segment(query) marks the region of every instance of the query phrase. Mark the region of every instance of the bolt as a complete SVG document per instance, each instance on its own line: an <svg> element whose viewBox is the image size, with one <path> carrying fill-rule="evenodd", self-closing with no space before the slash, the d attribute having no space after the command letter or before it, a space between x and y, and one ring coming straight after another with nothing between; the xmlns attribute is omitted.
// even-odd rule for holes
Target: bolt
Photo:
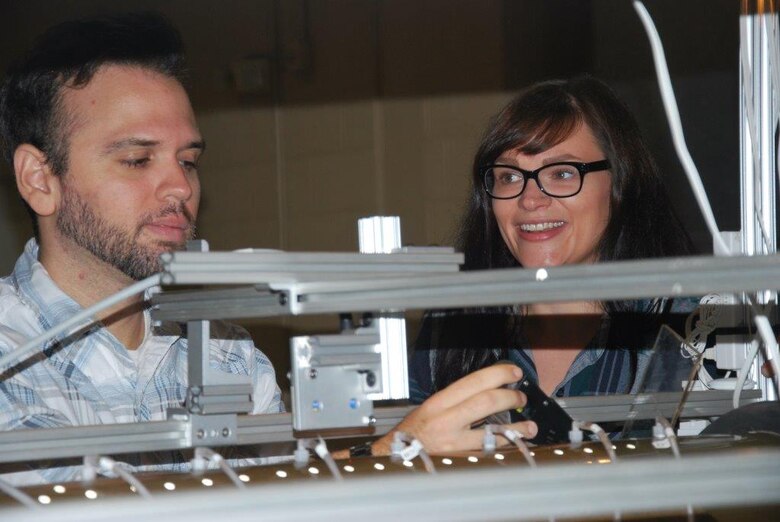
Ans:
<svg viewBox="0 0 780 522"><path fill-rule="evenodd" d="M377 379L375 373L369 370L366 374L366 383L369 387L373 388L376 384Z"/></svg>
<svg viewBox="0 0 780 522"><path fill-rule="evenodd" d="M313 368L312 367L309 371L309 378L314 379L316 379L318 374L317 369Z"/></svg>
<svg viewBox="0 0 780 522"><path fill-rule="evenodd" d="M203 439L205 436L205 432L203 429L199 429L196 434L197 438L199 439Z"/></svg>
<svg viewBox="0 0 780 522"><path fill-rule="evenodd" d="M224 427L222 431L222 435L225 439L226 438L230 437L231 433L231 431L228 427Z"/></svg>

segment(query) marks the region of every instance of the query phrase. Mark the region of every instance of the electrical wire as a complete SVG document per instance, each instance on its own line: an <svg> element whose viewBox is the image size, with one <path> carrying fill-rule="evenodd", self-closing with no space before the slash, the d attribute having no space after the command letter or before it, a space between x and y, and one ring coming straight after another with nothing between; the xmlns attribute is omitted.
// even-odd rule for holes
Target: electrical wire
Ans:
<svg viewBox="0 0 780 522"><path fill-rule="evenodd" d="M656 427L654 427L654 437L667 441L672 450L674 456L676 460L681 460L681 455L675 432L672 424L664 416L656 416ZM695 518L692 504L688 503L686 505L686 513L688 522L694 522Z"/></svg>
<svg viewBox="0 0 780 522"><path fill-rule="evenodd" d="M114 473L134 488L139 495L146 499L150 499L152 496L148 489L135 477L119 463L109 457L101 456L98 461L100 472L104 474L109 473Z"/></svg>
<svg viewBox="0 0 780 522"><path fill-rule="evenodd" d="M700 176L686 145L679 113L666 62L662 43L651 18L644 5L638 0L634 0L634 7L638 14L648 35L650 42L657 75L658 82L671 131L674 145L706 223L718 247L725 253L731 253L729 249L722 238Z"/></svg>
<svg viewBox="0 0 780 522"><path fill-rule="evenodd" d="M717 246L724 254L733 254L721 236L698 171L686 146L678 109L661 41L651 17L641 1L634 0L633 4L647 34L650 42L660 91L672 135L674 145L706 223ZM764 323L758 329L769 359L775 369L778 365L778 345L767 319L757 309L748 296L745 301L750 305L757 324ZM780 392L780 373L774 372L774 381L777 391ZM746 86L753 85L743 70L743 81L748 82ZM749 66L743 52L743 67ZM747 21L743 18L743 32L747 27ZM752 112L752 103L747 103L748 110ZM755 114L747 116L755 121ZM764 243L769 240L763 235ZM765 230L759 225L764 235ZM736 387L735 395L740 388ZM753 144L756 139L750 139Z"/></svg>
<svg viewBox="0 0 780 522"><path fill-rule="evenodd" d="M238 489L246 489L246 485L241 481L235 472L227 463L222 455L206 447L196 447L193 462L193 470L200 470L204 468L200 463L206 461L217 465L220 469L233 483Z"/></svg>
<svg viewBox="0 0 780 522"><path fill-rule="evenodd" d="M101 311L160 284L161 274L156 274L127 287L77 314L55 327L30 340L18 348L0 357L0 372L4 368L9 367L15 362L19 362L24 358L37 351L42 350L46 342L63 332L67 331L84 320L89 319L89 323L79 326L83 328L95 322L93 316Z"/></svg>
<svg viewBox="0 0 780 522"><path fill-rule="evenodd" d="M700 303L695 312L689 315L686 319L685 329L686 335L681 347L683 357L688 358L694 357L698 359L705 352L707 338L718 326L720 315L721 296L713 293L701 298ZM696 374L704 386L709 388L713 378L703 365L699 364L699 369ZM694 318L698 318L694 326L693 322Z"/></svg>
<svg viewBox="0 0 780 522"><path fill-rule="evenodd" d="M501 426L495 426L494 429L500 430L499 433L516 446L523 456L530 467L537 467L537 464L529 448L523 439L524 438L523 434L516 430L505 428Z"/></svg>
<svg viewBox="0 0 780 522"><path fill-rule="evenodd" d="M423 461L426 471L431 474L437 473L434 463L419 440L401 431L395 431L393 437L393 441L391 444L391 461L411 461L418 456Z"/></svg>
<svg viewBox="0 0 780 522"><path fill-rule="evenodd" d="M589 431L596 435L604 448L612 463L617 462L617 456L612 442L604 430L598 424L591 422L573 421L573 429L579 429Z"/></svg>
<svg viewBox="0 0 780 522"><path fill-rule="evenodd" d="M327 448L325 441L320 436L318 442L314 446L315 453L323 460L333 476L338 481L342 481L343 477L333 457Z"/></svg>

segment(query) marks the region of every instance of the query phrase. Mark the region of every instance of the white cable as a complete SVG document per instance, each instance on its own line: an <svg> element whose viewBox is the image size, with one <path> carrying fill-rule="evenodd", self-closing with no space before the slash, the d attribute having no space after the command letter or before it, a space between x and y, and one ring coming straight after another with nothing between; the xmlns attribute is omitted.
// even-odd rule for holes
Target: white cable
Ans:
<svg viewBox="0 0 780 522"><path fill-rule="evenodd" d="M677 439L673 426L664 416L658 416L653 430L654 434L654 438L660 438L669 443L676 460L681 460L681 456ZM687 520L690 522L694 522L695 518L692 504L687 503L686 508ZM653 445L656 446L656 441L653 441Z"/></svg>
<svg viewBox="0 0 780 522"><path fill-rule="evenodd" d="M766 353L766 357L772 368L774 375L774 382L776 387L776 391L780 394L780 365L778 359L780 359L780 355L777 341L768 318L764 315L756 315L754 318L759 334L764 342Z"/></svg>
<svg viewBox="0 0 780 522"><path fill-rule="evenodd" d="M695 311L686 318L685 330L686 336L681 346L681 353L684 358L700 357L706 348L707 337L717 328L721 310L721 296L714 294L709 294L701 299L700 304ZM713 379L702 363L698 372L698 379L708 389ZM698 318L694 326L692 322L696 316Z"/></svg>
<svg viewBox="0 0 780 522"><path fill-rule="evenodd" d="M718 246L724 253L731 253L720 234L718 227L698 171L691 157L686 145L675 97L666 62L662 43L651 18L643 4L638 0L634 0L634 6L647 33L649 38L657 74L658 82L676 150L709 230Z"/></svg>
<svg viewBox="0 0 780 522"><path fill-rule="evenodd" d="M102 456L98 460L101 473L114 473L134 488L139 495L147 499L153 498L151 494L145 486L119 463L109 457Z"/></svg>
<svg viewBox="0 0 780 522"><path fill-rule="evenodd" d="M341 481L343 480L341 473L336 464L334 459L327 448L325 441L320 436L318 441L314 447L315 453L323 460L333 476L336 480Z"/></svg>
<svg viewBox="0 0 780 522"><path fill-rule="evenodd" d="M422 443L416 438L410 436L404 432L397 430L394 434L394 440L391 446L391 460L400 461L411 461L418 456L423 461L426 471L431 474L437 474L436 469L432 460L425 450ZM408 444L406 447L404 443Z"/></svg>
<svg viewBox="0 0 780 522"><path fill-rule="evenodd" d="M660 429L657 434L654 429L654 435L665 438L668 442L676 459L682 459L677 441L677 437L671 424L666 418L662 416L656 417L656 422Z"/></svg>
<svg viewBox="0 0 780 522"><path fill-rule="evenodd" d="M523 434L516 430L503 428L504 427L496 427L501 430L499 433L515 445L524 457L530 467L537 467L536 461L527 445L523 439Z"/></svg>
<svg viewBox="0 0 780 522"><path fill-rule="evenodd" d="M604 448L612 463L617 462L617 456L611 440L609 438L605 431L597 424L592 422L586 422L574 421L574 425L580 429L589 431L596 435Z"/></svg>
<svg viewBox="0 0 780 522"><path fill-rule="evenodd" d="M721 251L728 254L733 254L722 238L713 214L697 169L687 149L677 106L665 58L662 44L651 17L642 3L638 0L634 0L633 4L648 35L656 68L657 77L675 148L688 178L704 218L716 244ZM767 348L768 358L775 359L773 366L777 366L777 343L770 328L765 328L759 328L759 333ZM760 312L756 311L755 305L748 299L748 303L752 308L755 317L761 316ZM780 391L780 375L775 371L775 385ZM744 66L748 65L747 61L743 59ZM747 78L743 72L743 82Z"/></svg>
<svg viewBox="0 0 780 522"><path fill-rule="evenodd" d="M484 433L483 437L482 446L483 454L487 456L494 455L496 448L496 438L494 432L494 425L488 424L484 426Z"/></svg>
<svg viewBox="0 0 780 522"><path fill-rule="evenodd" d="M26 507L33 509L40 509L40 505L28 495L21 490L0 479L0 491L8 496L13 498Z"/></svg>
<svg viewBox="0 0 780 522"><path fill-rule="evenodd" d="M198 461L202 462L205 459L212 463L216 464L220 469L234 484L238 489L246 489L246 485L240 480L238 476L221 455L206 447L195 448L195 454L193 460L193 470L199 469Z"/></svg>
<svg viewBox="0 0 780 522"><path fill-rule="evenodd" d="M737 379L733 396L732 397L732 404L734 409L739 407L741 393L748 375L749 371L758 352L760 344L758 340L754 339L751 343L750 349L746 357L742 367L737 374Z"/></svg>
<svg viewBox="0 0 780 522"><path fill-rule="evenodd" d="M101 311L160 284L161 274L155 275L138 282L93 305L53 328L30 340L20 347L0 357L0 371L25 358L30 354L40 350L44 347L46 342L63 332L67 331L88 318L89 322L78 328L83 328L95 321L92 317Z"/></svg>

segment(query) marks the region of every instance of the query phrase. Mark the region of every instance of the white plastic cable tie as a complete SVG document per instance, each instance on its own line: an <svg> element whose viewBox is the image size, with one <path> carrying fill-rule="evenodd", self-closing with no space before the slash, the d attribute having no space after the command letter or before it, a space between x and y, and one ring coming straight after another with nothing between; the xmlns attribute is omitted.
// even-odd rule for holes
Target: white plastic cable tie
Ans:
<svg viewBox="0 0 780 522"><path fill-rule="evenodd" d="M484 427L483 446L483 453L486 455L491 455L495 453L496 447L496 437L493 431L493 427L491 425L487 425Z"/></svg>
<svg viewBox="0 0 780 522"><path fill-rule="evenodd" d="M584 439L584 434L579 425L578 421L573 421L571 429L569 432L570 446L573 447L577 447L583 443Z"/></svg>
<svg viewBox="0 0 780 522"><path fill-rule="evenodd" d="M320 438L318 442L315 444L314 449L315 453L322 459L324 460L329 453L326 445L324 441Z"/></svg>
<svg viewBox="0 0 780 522"><path fill-rule="evenodd" d="M423 450L423 446L418 439L414 438L411 442L407 447L403 449L400 453L401 456L404 461L411 461L419 455L421 450Z"/></svg>

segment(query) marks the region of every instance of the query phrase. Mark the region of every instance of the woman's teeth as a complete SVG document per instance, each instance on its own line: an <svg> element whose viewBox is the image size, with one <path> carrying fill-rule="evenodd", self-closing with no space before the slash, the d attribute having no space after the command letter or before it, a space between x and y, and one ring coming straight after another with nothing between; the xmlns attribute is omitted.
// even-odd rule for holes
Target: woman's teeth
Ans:
<svg viewBox="0 0 780 522"><path fill-rule="evenodd" d="M521 224L520 229L526 232L539 232L556 228L558 228L564 225L564 221L557 221L555 222L551 222L528 224Z"/></svg>

